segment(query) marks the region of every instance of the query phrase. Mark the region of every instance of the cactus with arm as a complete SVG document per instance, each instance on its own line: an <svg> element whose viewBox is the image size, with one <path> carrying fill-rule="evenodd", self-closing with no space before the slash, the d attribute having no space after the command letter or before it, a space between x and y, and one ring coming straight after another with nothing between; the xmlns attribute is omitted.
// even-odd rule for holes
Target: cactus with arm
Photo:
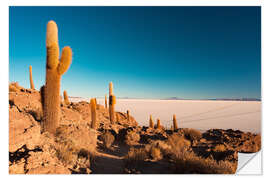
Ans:
<svg viewBox="0 0 270 180"><path fill-rule="evenodd" d="M63 48L61 57L59 62L59 56L58 33L57 24L53 21L49 21L47 25L46 44L47 51L46 74L46 81L44 90L43 123L43 131L47 131L51 133L55 133L56 129L59 125L60 117L60 88L61 76L68 70L72 60L72 52L70 47L65 47Z"/></svg>

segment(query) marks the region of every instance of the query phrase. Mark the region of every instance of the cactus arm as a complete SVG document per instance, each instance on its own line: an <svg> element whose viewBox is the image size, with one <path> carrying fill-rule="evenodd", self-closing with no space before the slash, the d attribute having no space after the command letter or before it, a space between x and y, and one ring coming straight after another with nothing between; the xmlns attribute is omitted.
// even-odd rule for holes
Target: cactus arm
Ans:
<svg viewBox="0 0 270 180"><path fill-rule="evenodd" d="M72 52L71 48L67 46L68 47L65 47L63 48L61 58L57 68L58 73L61 75L63 75L69 68L71 64L72 60Z"/></svg>

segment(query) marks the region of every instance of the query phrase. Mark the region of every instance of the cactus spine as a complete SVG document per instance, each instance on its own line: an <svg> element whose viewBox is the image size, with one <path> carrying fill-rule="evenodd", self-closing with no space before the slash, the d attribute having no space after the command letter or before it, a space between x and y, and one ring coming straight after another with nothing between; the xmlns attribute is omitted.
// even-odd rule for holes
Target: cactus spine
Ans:
<svg viewBox="0 0 270 180"><path fill-rule="evenodd" d="M106 110L108 105L107 104L107 95L105 93L105 106Z"/></svg>
<svg viewBox="0 0 270 180"><path fill-rule="evenodd" d="M64 103L67 105L71 104L70 103L70 102L68 98L68 93L67 95L66 89L63 93L64 99Z"/></svg>
<svg viewBox="0 0 270 180"><path fill-rule="evenodd" d="M43 124L43 131L47 131L51 133L55 133L56 129L59 125L60 117L60 88L61 76L68 70L72 60L72 52L70 47L65 47L63 48L61 57L59 62L59 54L58 35L58 31L57 24L53 21L49 21L47 25L46 42L47 53L46 72L46 81L44 93L44 97Z"/></svg>
<svg viewBox="0 0 270 180"><path fill-rule="evenodd" d="M154 123L152 117L152 115L150 115L149 123L149 127L152 128L154 128Z"/></svg>
<svg viewBox="0 0 270 180"><path fill-rule="evenodd" d="M91 99L90 101L91 115L91 127L92 129L96 129L97 127L96 111L96 100L95 99Z"/></svg>
<svg viewBox="0 0 270 180"><path fill-rule="evenodd" d="M110 120L111 124L114 124L115 122L115 113L114 111L115 107L114 107L116 103L116 98L113 94L113 85L111 81L109 84L109 112Z"/></svg>
<svg viewBox="0 0 270 180"><path fill-rule="evenodd" d="M175 132L178 128L176 117L175 113L173 116L173 129Z"/></svg>
<svg viewBox="0 0 270 180"><path fill-rule="evenodd" d="M157 129L161 129L161 126L160 119L157 119Z"/></svg>
<svg viewBox="0 0 270 180"><path fill-rule="evenodd" d="M30 64L29 68L30 82L30 88L34 90L35 89L33 80L32 75L32 67Z"/></svg>
<svg viewBox="0 0 270 180"><path fill-rule="evenodd" d="M127 109L127 117L128 123L130 120L129 109L128 111Z"/></svg>

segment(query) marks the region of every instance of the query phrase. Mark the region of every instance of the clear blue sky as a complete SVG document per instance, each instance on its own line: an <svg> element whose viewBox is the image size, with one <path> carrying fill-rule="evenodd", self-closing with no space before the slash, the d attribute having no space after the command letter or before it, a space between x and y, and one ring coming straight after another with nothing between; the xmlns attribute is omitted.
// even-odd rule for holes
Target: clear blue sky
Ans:
<svg viewBox="0 0 270 180"><path fill-rule="evenodd" d="M146 98L164 98L173 97L199 99L210 98L238 98L242 97L261 98L261 16L260 7L10 7L10 35L9 52L10 56L9 71L9 81L19 81L22 86L29 87L29 80L28 69L29 65L33 65L33 75L35 86L38 88L45 83L46 50L45 45L46 25L49 20L53 20L57 23L59 31L59 42L60 48L69 45L73 51L73 61L69 70L62 77L61 93L65 89L70 96L93 97L101 97L108 92L108 85L111 80L114 84L114 91L116 96L121 97Z"/></svg>

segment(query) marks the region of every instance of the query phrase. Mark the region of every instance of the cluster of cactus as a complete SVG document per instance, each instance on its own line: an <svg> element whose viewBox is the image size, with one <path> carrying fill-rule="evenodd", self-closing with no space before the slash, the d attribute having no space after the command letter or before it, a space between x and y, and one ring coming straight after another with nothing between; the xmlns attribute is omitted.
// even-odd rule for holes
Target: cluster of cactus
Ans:
<svg viewBox="0 0 270 180"><path fill-rule="evenodd" d="M176 131L178 128L176 117L175 113L174 115L173 113L173 126L171 126L171 130L174 131ZM153 119L151 114L150 116L149 123L149 127L152 128L154 128L154 124ZM161 122L159 118L157 119L157 123L155 127L155 128L160 129L161 129Z"/></svg>
<svg viewBox="0 0 270 180"><path fill-rule="evenodd" d="M113 94L113 85L111 81L109 84L109 115L111 124L114 124L115 122L115 110L114 112L116 102L116 98Z"/></svg>
<svg viewBox="0 0 270 180"><path fill-rule="evenodd" d="M60 88L61 76L68 70L72 60L72 51L70 47L65 47L63 48L61 57L59 62L59 54L58 35L58 31L57 24L53 21L49 21L47 25L46 42L47 53L46 70L46 81L45 86L42 93L44 96L42 101L43 105L43 118L42 127L43 131L47 131L51 133L55 133L56 129L59 125L60 117Z"/></svg>

